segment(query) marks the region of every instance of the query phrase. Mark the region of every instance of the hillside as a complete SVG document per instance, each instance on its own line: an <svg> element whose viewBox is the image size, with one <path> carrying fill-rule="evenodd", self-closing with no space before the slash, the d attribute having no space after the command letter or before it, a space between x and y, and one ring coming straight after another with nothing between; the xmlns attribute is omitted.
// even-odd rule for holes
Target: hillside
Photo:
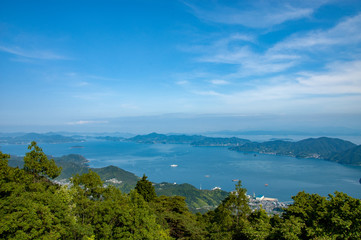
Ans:
<svg viewBox="0 0 361 240"><path fill-rule="evenodd" d="M179 184L163 183L154 185L156 192L158 196L164 195L165 196L182 196L186 198L185 200L189 208L193 212L199 212L203 213L209 210L215 209L228 195L229 193L225 191L221 190L200 190L189 184Z"/></svg>
<svg viewBox="0 0 361 240"><path fill-rule="evenodd" d="M229 148L232 150L246 152L255 152L269 154L283 155L301 158L310 158L329 159L333 154L348 150L356 146L356 145L348 141L343 140L335 138L320 137L322 138L311 138L303 140L296 142L282 141L282 140L263 142L265 143L258 143L254 142L243 144L245 145Z"/></svg>
<svg viewBox="0 0 361 240"><path fill-rule="evenodd" d="M357 165L361 165L361 145L354 147L345 151L332 155L329 159L331 161L347 164Z"/></svg>

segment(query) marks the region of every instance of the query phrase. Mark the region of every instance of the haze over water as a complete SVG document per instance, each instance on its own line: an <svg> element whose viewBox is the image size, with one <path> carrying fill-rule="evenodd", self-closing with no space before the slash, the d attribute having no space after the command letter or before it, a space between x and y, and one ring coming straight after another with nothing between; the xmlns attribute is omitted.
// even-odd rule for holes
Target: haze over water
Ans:
<svg viewBox="0 0 361 240"><path fill-rule="evenodd" d="M145 173L152 182L190 183L198 188L211 189L216 186L228 191L232 191L236 182L231 181L237 179L241 180L244 187L248 189L248 194L264 195L268 197L275 197L282 201L290 201L292 196L303 190L310 193L317 193L324 196L335 191L340 191L361 199L361 185L358 181L361 177L361 167L348 166L317 159L299 159L290 157L249 153L243 153L231 151L224 147L194 147L184 144L141 144L126 142L91 141L79 144L85 148L71 148L75 143L59 144L40 144L46 154L57 156L74 153L82 155L88 159L91 167L102 167L113 165L141 176ZM2 145L0 149L3 153L24 155L27 150L25 145ZM174 163L178 167L171 167Z"/></svg>

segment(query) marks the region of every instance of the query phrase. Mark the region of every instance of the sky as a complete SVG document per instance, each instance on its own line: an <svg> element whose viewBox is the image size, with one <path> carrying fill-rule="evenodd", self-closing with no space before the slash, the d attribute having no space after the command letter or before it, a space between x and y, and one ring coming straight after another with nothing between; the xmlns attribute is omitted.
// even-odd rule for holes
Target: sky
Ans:
<svg viewBox="0 0 361 240"><path fill-rule="evenodd" d="M231 130L299 130L352 131L361 134L361 4L359 0L278 1L268 0L237 1L197 0L128 0L82 1L58 0L34 1L2 0L0 4L0 132L29 131L113 131L143 133L156 131L161 132L193 132Z"/></svg>

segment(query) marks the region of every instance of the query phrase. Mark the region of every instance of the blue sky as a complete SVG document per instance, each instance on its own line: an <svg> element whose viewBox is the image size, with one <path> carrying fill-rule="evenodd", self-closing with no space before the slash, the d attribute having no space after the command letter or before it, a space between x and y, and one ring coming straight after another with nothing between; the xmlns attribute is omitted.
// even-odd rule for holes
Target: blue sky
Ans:
<svg viewBox="0 0 361 240"><path fill-rule="evenodd" d="M63 131L188 132L224 130L282 129L287 130L329 128L361 130L361 2L357 0L291 1L218 1L164 0L147 1L143 0L115 1L33 1L1 0L0 5L0 72L1 104L0 131Z"/></svg>

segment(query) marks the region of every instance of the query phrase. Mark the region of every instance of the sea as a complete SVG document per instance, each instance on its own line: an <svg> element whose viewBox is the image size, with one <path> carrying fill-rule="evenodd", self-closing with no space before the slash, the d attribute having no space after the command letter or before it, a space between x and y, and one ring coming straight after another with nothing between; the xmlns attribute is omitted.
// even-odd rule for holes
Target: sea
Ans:
<svg viewBox="0 0 361 240"><path fill-rule="evenodd" d="M97 168L113 165L140 176L146 175L150 181L158 183L167 182L177 184L188 183L200 189L211 189L218 187L226 191L234 190L236 182L240 179L243 187L247 189L249 195L263 195L267 197L276 198L280 201L292 201L291 197L302 191L319 194L323 196L327 196L337 191L343 192L355 198L361 198L361 166L349 166L318 159L300 159L292 157L271 155L247 152L248 153L231 151L226 147L196 147L186 144L142 144L131 142L97 141L77 143L47 144L38 144L46 154L56 157L69 154L80 154L89 160L90 167ZM23 156L27 151L27 145L0 145L0 151L9 154Z"/></svg>

